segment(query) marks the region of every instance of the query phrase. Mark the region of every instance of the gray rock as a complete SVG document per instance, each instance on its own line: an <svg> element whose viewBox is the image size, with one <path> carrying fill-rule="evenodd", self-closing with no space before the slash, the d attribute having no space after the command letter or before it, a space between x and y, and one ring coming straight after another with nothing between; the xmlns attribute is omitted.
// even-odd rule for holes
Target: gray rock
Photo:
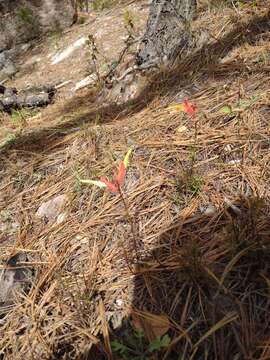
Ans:
<svg viewBox="0 0 270 360"><path fill-rule="evenodd" d="M53 220L58 218L61 213L61 211L68 200L67 196L63 194L63 195L56 196L56 197L46 202L42 203L38 210L37 209L36 216L39 218L45 218L49 220Z"/></svg>
<svg viewBox="0 0 270 360"><path fill-rule="evenodd" d="M4 86L0 86L0 108L4 111L10 112L12 108L13 109L25 107L34 107L45 106L51 103L56 90L54 86L49 85L49 86L34 87L24 90L23 90L18 93L17 89L13 88L5 88Z"/></svg>
<svg viewBox="0 0 270 360"><path fill-rule="evenodd" d="M5 88L4 95L5 96L11 96L15 94L17 94L17 92L16 88Z"/></svg>
<svg viewBox="0 0 270 360"><path fill-rule="evenodd" d="M199 208L202 214L206 216L213 216L217 214L217 210L215 206L212 204L201 204Z"/></svg>
<svg viewBox="0 0 270 360"><path fill-rule="evenodd" d="M13 62L10 59L5 65L0 72L0 80L4 80L5 78L10 77L10 78L16 74L18 70L17 69Z"/></svg>
<svg viewBox="0 0 270 360"><path fill-rule="evenodd" d="M17 69L12 60L7 56L6 52L2 52L1 54L0 52L0 80L3 80L8 77L11 77L16 74L17 70Z"/></svg>
<svg viewBox="0 0 270 360"><path fill-rule="evenodd" d="M49 104L50 102L49 92L41 92L41 93L25 95L26 96L22 95L17 97L18 104L20 104L20 106L31 107L44 106Z"/></svg>
<svg viewBox="0 0 270 360"><path fill-rule="evenodd" d="M27 261L25 254L16 254L8 259L4 265L3 263L3 268L0 273L0 315L6 312L6 310L16 302L16 297L18 292L25 292L31 283L32 281L32 271L30 268L20 264L20 262L26 263Z"/></svg>
<svg viewBox="0 0 270 360"><path fill-rule="evenodd" d="M7 60L7 57L5 52L4 51L0 53L0 71L3 69Z"/></svg>
<svg viewBox="0 0 270 360"><path fill-rule="evenodd" d="M4 111L5 110L8 110L12 108L16 108L17 106L17 99L16 95L7 95L9 96L4 96L1 98L1 102L3 106Z"/></svg>
<svg viewBox="0 0 270 360"><path fill-rule="evenodd" d="M77 15L75 4L73 1L61 0L0 0L0 51L14 47L16 44L25 43L47 32L60 31L72 25L76 19Z"/></svg>

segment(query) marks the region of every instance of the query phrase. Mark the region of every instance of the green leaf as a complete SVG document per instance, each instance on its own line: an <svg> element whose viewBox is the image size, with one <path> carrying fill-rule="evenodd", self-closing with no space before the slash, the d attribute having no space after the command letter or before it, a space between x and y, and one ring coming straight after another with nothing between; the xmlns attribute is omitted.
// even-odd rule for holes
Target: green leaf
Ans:
<svg viewBox="0 0 270 360"><path fill-rule="evenodd" d="M120 352L118 353L123 354L129 351L128 347L127 347L121 343L115 340L113 341L111 341L111 346L113 351Z"/></svg>
<svg viewBox="0 0 270 360"><path fill-rule="evenodd" d="M158 338L151 342L148 348L148 351L151 352L159 351L163 348L165 348L169 345L171 340L168 334L165 334L162 338L158 337Z"/></svg>
<svg viewBox="0 0 270 360"><path fill-rule="evenodd" d="M162 347L168 347L171 341L171 340L168 334L166 334L162 337L161 342Z"/></svg>
<svg viewBox="0 0 270 360"><path fill-rule="evenodd" d="M134 332L134 336L139 339L144 338L144 333L143 329L138 328L138 330L137 328Z"/></svg>
<svg viewBox="0 0 270 360"><path fill-rule="evenodd" d="M220 109L220 112L227 115L227 114L231 114L233 111L232 112L232 107L228 105L224 106Z"/></svg>

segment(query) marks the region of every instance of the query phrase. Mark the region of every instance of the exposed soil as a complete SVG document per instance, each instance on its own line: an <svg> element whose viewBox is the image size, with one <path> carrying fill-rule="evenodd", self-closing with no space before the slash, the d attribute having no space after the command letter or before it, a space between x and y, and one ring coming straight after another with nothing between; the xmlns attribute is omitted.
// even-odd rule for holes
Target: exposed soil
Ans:
<svg viewBox="0 0 270 360"><path fill-rule="evenodd" d="M62 52L70 46L80 39L87 38L90 34L94 36L99 53L99 67L100 71L108 71L113 61L117 61L120 53L125 46L125 41L128 36L127 30L125 28L125 13L129 12L134 22L135 26L134 32L141 35L144 30L148 12L148 8L147 1L130 1L112 8L101 12L95 11L80 14L78 22L83 22L83 24L76 24L65 32L53 33L46 38L34 42L29 50L21 57L17 59L17 65L20 70L13 79L4 84L5 86L15 87L19 90L29 87L46 85L50 84L55 85L64 84L64 86L59 88L56 95L53 108L55 108L75 97L85 93L85 88L75 93L74 89L77 82L78 82L94 71L91 65L91 53L88 44L80 46L68 56L57 64L52 64L54 56ZM16 126L10 117L3 113L0 119L1 123L0 139L3 139L17 132ZM31 115L31 110L26 110L29 125L23 128L26 131L33 126L35 119L39 119L43 117L43 113L50 112L50 107L43 109L34 109L34 119Z"/></svg>

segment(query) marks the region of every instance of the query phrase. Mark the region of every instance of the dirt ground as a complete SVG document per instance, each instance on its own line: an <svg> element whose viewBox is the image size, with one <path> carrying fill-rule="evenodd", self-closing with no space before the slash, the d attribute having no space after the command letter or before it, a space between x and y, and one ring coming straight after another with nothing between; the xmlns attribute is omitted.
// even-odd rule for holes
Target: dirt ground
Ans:
<svg viewBox="0 0 270 360"><path fill-rule="evenodd" d="M89 46L85 43L77 48L68 56L56 64L53 64L53 60L56 55L60 54L77 41L81 39L87 39L88 35L93 35L99 52L98 56L99 68L101 73L107 72L112 63L118 60L119 55L125 46L125 41L128 36L128 32L125 28L126 24L125 17L128 12L135 26L134 32L139 35L143 33L145 26L148 13L149 2L145 1L130 1L118 5L110 9L106 9L101 12L92 10L88 13L84 12L79 14L78 23L73 25L71 28L63 32L55 33L50 34L47 38L33 42L29 50L21 57L17 59L17 65L19 70L15 77L5 83L5 86L16 87L18 90L26 88L51 84L55 85L64 84L58 90L52 106L56 108L63 103L69 102L70 99L85 93L85 88L81 90L75 91L75 87L78 82L93 72L93 67L91 64L91 52ZM3 113L0 119L1 126L0 135L1 140L8 138L18 131L19 124L14 123L13 119ZM50 112L50 105L45 109L27 109L22 112L22 116L28 117L28 123L24 128L26 131L34 125L36 119L40 119L44 113Z"/></svg>

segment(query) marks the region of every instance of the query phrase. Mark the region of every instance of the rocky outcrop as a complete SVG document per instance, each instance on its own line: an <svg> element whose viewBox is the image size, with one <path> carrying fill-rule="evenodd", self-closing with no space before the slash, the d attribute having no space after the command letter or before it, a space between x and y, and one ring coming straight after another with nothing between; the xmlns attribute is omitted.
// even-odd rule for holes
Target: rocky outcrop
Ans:
<svg viewBox="0 0 270 360"><path fill-rule="evenodd" d="M48 32L60 31L70 26L76 19L76 11L73 0L0 0L0 52L11 48L20 43L26 42L36 37Z"/></svg>
<svg viewBox="0 0 270 360"><path fill-rule="evenodd" d="M56 91L55 87L51 85L46 86L34 87L23 90L22 89L19 93L16 88L7 88L0 84L0 111L10 112L14 109L19 109L25 107L38 107L45 106L51 103L53 100L54 95Z"/></svg>

